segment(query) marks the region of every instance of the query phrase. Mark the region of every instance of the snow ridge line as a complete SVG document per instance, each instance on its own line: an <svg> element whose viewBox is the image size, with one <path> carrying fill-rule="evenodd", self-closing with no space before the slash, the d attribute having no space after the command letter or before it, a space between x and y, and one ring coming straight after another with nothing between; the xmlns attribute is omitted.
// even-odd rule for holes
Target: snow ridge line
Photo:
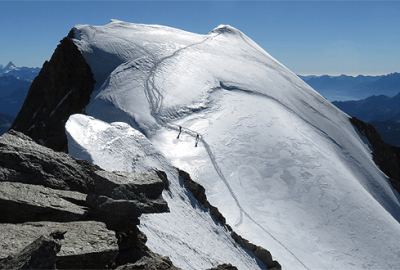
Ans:
<svg viewBox="0 0 400 270"><path fill-rule="evenodd" d="M161 63L175 56L184 50L194 46L199 45L218 36L221 34L217 34L217 35L206 38L200 42L194 43L187 46L179 49L174 52L170 55L155 61L153 67L150 69L149 74L145 82L145 93L151 107L151 114L156 120L159 124L163 126L165 124L163 120L159 117L158 113L159 113L162 107L162 99L163 99L162 95L158 89L155 85L154 79L155 75L155 71L157 70ZM151 86L151 90L150 87L148 87ZM153 58L154 60L154 55Z"/></svg>
<svg viewBox="0 0 400 270"><path fill-rule="evenodd" d="M174 52L174 53L155 62L154 65L150 70L149 74L145 82L145 93L151 108L151 114L159 125L174 130L179 130L177 125L173 125L163 120L158 114L162 106L163 96L157 88L154 82L155 72L160 64L164 61L173 57L182 51L193 46L201 44L208 40L218 36L219 34L215 36L206 38L206 39L200 42L189 45ZM228 189L236 203L240 211L240 217L238 223L234 224L237 226L241 225L243 221L243 214L247 216L251 221L289 252L294 258L308 270L310 270L302 261L281 242L259 224L244 210L236 196L217 163L214 155L211 150L211 148L205 140L201 136L199 139L203 144L217 173ZM276 98L249 90L245 90L234 87L227 87L225 88L221 81L220 88L230 91L242 91L246 93L258 95L270 98L283 105L284 107L289 109L288 107L280 102ZM197 136L197 133L189 129L185 128L183 132L193 137ZM154 91L156 92L157 96L155 95ZM153 102L155 98L156 102Z"/></svg>

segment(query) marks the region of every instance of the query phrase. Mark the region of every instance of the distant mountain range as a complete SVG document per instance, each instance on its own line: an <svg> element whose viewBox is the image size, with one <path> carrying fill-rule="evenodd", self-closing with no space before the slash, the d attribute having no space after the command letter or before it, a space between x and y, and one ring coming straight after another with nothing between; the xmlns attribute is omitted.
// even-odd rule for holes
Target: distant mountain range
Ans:
<svg viewBox="0 0 400 270"><path fill-rule="evenodd" d="M28 92L33 79L39 74L40 68L17 67L10 61L6 66L0 65L0 114L6 114L14 118L18 113L23 103Z"/></svg>
<svg viewBox="0 0 400 270"><path fill-rule="evenodd" d="M352 116L354 116L365 122L378 121L382 121L391 120L396 122L400 122L400 93L393 97L389 97L384 95L375 96L371 96L365 99L354 101L335 101L331 103L343 111Z"/></svg>
<svg viewBox="0 0 400 270"><path fill-rule="evenodd" d="M400 146L400 123L395 122L392 120L378 121L374 120L370 122L375 128L381 136L384 141L393 145L395 145Z"/></svg>
<svg viewBox="0 0 400 270"><path fill-rule="evenodd" d="M303 76L299 76L304 81L329 100L337 107L349 115L371 124L375 127L385 141L391 144L400 146L400 73L391 73L391 74L380 76L366 76L360 75L356 77L344 75L338 76L331 76L327 75L319 76L313 75Z"/></svg>
<svg viewBox="0 0 400 270"><path fill-rule="evenodd" d="M308 76L298 76L322 95L331 101L337 101L360 100L375 95L385 95L389 97L392 97L396 95L400 92L400 73L391 73L391 74L379 76L366 76L360 75L355 77L346 75L334 76L325 75L321 76L310 75Z"/></svg>
<svg viewBox="0 0 400 270"><path fill-rule="evenodd" d="M0 65L0 76L13 76L19 79L27 79L31 81L37 76L41 69L42 68L35 67L37 68L21 67L17 67L10 61L6 66Z"/></svg>
<svg viewBox="0 0 400 270"><path fill-rule="evenodd" d="M1 114L0 112L0 135L4 134L8 130L15 118L11 116L6 114Z"/></svg>
<svg viewBox="0 0 400 270"><path fill-rule="evenodd" d="M383 95L369 97L365 99L354 101L335 101L331 103L348 114L354 116L363 121L372 124L377 130L385 141L391 144L400 146L400 93L393 97L390 97Z"/></svg>

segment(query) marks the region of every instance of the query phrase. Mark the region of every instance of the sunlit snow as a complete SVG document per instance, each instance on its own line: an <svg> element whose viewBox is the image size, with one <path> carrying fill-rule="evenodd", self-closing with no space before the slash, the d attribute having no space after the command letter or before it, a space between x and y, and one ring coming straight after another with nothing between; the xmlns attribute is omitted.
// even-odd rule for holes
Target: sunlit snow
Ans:
<svg viewBox="0 0 400 270"><path fill-rule="evenodd" d="M90 160L108 170L148 170L152 167L166 170L173 187L170 193L164 191L164 196L171 208L171 213L142 216L141 229L147 234L149 247L155 251L170 257L177 266L187 269L204 269L219 262L231 263L242 269L256 269L254 260L234 245L222 227L209 222L209 214L195 206L182 186L171 164L190 173L193 179L205 186L209 201L220 209L233 229L250 241L269 250L285 269L395 269L400 259L399 195L390 186L386 177L373 163L370 150L354 129L346 115L331 104L237 29L223 24L204 36L162 26L132 24L114 20L106 26L76 25L74 41L91 67L97 82L86 112L91 117L75 115L66 124L71 155ZM208 245L204 244L205 239L215 239ZM178 138L179 126L183 130ZM196 147L196 135L200 140Z"/></svg>

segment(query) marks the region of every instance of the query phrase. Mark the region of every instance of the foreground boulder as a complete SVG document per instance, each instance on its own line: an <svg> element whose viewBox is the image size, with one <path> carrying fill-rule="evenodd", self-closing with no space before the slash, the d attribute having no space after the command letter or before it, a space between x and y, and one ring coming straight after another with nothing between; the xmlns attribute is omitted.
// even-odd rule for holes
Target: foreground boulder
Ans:
<svg viewBox="0 0 400 270"><path fill-rule="evenodd" d="M55 240L50 237L40 236L40 237L27 246L21 251L17 254L11 255L4 259L0 259L0 269L56 269L56 254L60 251L60 246Z"/></svg>
<svg viewBox="0 0 400 270"><path fill-rule="evenodd" d="M94 192L89 192L87 199L87 203L92 207L103 212L108 215L123 217L130 216L135 216L139 217L142 213L160 213L168 211L168 206L161 196L162 191L164 188L164 183L153 173L136 173L118 172L96 171L93 176L95 184ZM118 209L117 213L114 209Z"/></svg>
<svg viewBox="0 0 400 270"><path fill-rule="evenodd" d="M145 270L181 270L181 269L174 266L171 261L168 257L158 257L158 258L147 256L143 256L140 260L135 263L131 263L118 267L117 270L132 270L136 269Z"/></svg>
<svg viewBox="0 0 400 270"><path fill-rule="evenodd" d="M22 133L12 130L0 137L0 241L2 245L0 251L0 269L15 269L34 268L41 269L104 269L127 265L127 269L175 269L169 259L154 253L146 247L146 236L138 230L141 213L159 213L168 211L168 207L161 195L167 179L159 178L162 173L140 173L108 172L86 161L73 158L64 153L54 151L38 144Z"/></svg>
<svg viewBox="0 0 400 270"><path fill-rule="evenodd" d="M19 223L31 221L58 221L60 222L75 221L84 219L87 213L87 209L85 207L72 203L68 199L76 201L83 200L86 196L78 192L67 191L63 190L55 190L41 186L18 183L6 182L0 182L0 222L15 223Z"/></svg>
<svg viewBox="0 0 400 270"><path fill-rule="evenodd" d="M36 222L21 224L0 224L0 240L2 243L2 250L0 253L0 259L17 253L42 236L53 236L61 247L56 257L57 269L96 268L102 268L106 265L112 266L113 263L118 254L118 249L117 240L113 231L107 229L104 223L91 221L84 222L68 222L64 223L50 222Z"/></svg>
<svg viewBox="0 0 400 270"><path fill-rule="evenodd" d="M94 183L91 175L101 168L86 161L75 159L65 153L57 152L36 143L30 138L22 133L11 130L0 137L0 181L17 182L40 185L56 189L72 190L86 193L94 189Z"/></svg>

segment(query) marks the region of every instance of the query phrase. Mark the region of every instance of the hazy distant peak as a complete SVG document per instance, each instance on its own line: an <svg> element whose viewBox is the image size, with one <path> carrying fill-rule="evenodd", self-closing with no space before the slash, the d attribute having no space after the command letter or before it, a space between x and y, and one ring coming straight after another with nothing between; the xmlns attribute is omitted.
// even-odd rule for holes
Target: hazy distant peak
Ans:
<svg viewBox="0 0 400 270"><path fill-rule="evenodd" d="M6 70L15 70L17 68L12 62L11 60L3 69Z"/></svg>

